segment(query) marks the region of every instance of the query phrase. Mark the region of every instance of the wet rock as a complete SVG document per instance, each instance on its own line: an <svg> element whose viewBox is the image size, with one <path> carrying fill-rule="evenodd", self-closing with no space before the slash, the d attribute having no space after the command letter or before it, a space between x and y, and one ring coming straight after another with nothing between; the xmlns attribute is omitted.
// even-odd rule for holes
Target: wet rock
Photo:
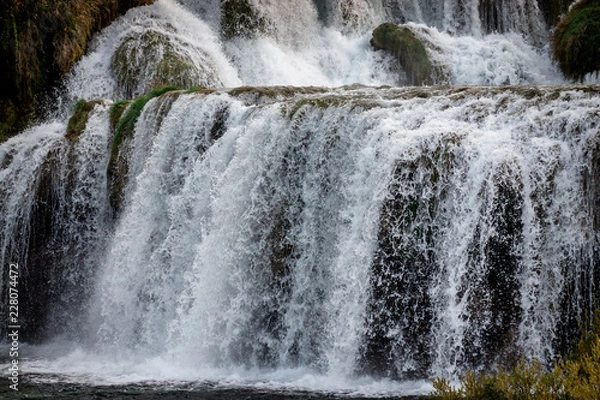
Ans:
<svg viewBox="0 0 600 400"><path fill-rule="evenodd" d="M373 32L371 43L376 49L384 49L390 51L399 62L406 73L407 80L410 85L427 85L432 83L432 66L424 44L414 33L410 28L389 23L384 23L377 27Z"/></svg>

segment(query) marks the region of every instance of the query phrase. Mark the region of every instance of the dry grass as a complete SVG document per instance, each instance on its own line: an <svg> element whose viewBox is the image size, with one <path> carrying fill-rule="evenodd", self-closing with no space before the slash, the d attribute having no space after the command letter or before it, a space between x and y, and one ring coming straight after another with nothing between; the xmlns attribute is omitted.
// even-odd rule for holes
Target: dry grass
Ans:
<svg viewBox="0 0 600 400"><path fill-rule="evenodd" d="M451 386L447 380L439 378L433 380L435 390L430 397L439 400L456 400L460 399L485 400L535 400L539 399L550 400L558 399L581 400L596 400L600 398L600 311L596 311L593 321L583 324L581 338L570 355L556 363L551 369L546 369L537 361L530 363L521 360L513 370L498 369L495 373L487 373L479 374L472 372L468 372L460 378L460 387L456 388Z"/></svg>

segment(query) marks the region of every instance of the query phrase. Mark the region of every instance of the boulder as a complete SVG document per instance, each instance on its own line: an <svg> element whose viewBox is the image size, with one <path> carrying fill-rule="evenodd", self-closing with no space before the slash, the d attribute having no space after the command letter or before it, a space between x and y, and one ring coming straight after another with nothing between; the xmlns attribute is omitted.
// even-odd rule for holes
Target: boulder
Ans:
<svg viewBox="0 0 600 400"><path fill-rule="evenodd" d="M377 27L373 32L373 36L371 40L371 45L377 49L384 49L390 51L399 62L406 74L408 84L413 85L427 85L432 84L432 65L424 45L411 29L405 26L400 26L390 23L384 23Z"/></svg>

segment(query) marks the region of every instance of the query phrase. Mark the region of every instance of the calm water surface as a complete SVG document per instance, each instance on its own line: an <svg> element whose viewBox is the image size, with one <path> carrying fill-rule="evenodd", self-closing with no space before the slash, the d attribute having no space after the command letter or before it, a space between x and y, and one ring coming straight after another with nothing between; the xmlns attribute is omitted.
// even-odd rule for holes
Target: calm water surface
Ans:
<svg viewBox="0 0 600 400"><path fill-rule="evenodd" d="M306 392L308 391L263 390L252 388L223 388L215 384L203 383L170 384L166 383L151 383L103 386L66 382L39 382L39 376L25 376L20 380L18 393L11 389L5 384L0 387L0 399L54 399L58 400L67 399L167 399L211 400L322 400L327 399L346 400L387 399L399 399L416 400L424 397L413 396L399 397L365 397L334 393ZM44 376L44 381L52 377ZM57 375L56 380L61 379Z"/></svg>

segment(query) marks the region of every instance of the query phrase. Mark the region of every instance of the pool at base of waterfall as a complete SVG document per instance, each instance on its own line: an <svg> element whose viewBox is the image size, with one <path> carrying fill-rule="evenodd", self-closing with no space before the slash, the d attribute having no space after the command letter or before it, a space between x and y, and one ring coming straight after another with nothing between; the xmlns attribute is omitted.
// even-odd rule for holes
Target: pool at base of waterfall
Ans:
<svg viewBox="0 0 600 400"><path fill-rule="evenodd" d="M160 399L217 400L244 399L283 400L328 399L418 399L434 390L429 380L398 381L360 376L344 377L331 374L325 375L307 368L293 368L261 369L237 367L196 367L184 366L166 356L150 357L128 354L120 358L101 354L63 343L54 343L40 346L20 345L19 357L9 358L9 351L0 345L0 399L106 399L140 398L145 400ZM18 370L14 371L14 360L17 360Z"/></svg>
<svg viewBox="0 0 600 400"><path fill-rule="evenodd" d="M7 400L27 398L28 399L51 399L55 400L78 399L111 399L138 398L148 400L158 399L219 400L259 399L264 400L297 400L344 399L355 400L376 398L381 399L397 399L414 400L423 398L419 395L387 394L380 394L364 395L340 392L313 391L297 389L246 387L229 387L213 382L145 382L115 385L98 385L83 383L62 381L64 377L55 375L34 375L25 378L17 391L12 390L6 385L0 389L0 396Z"/></svg>

